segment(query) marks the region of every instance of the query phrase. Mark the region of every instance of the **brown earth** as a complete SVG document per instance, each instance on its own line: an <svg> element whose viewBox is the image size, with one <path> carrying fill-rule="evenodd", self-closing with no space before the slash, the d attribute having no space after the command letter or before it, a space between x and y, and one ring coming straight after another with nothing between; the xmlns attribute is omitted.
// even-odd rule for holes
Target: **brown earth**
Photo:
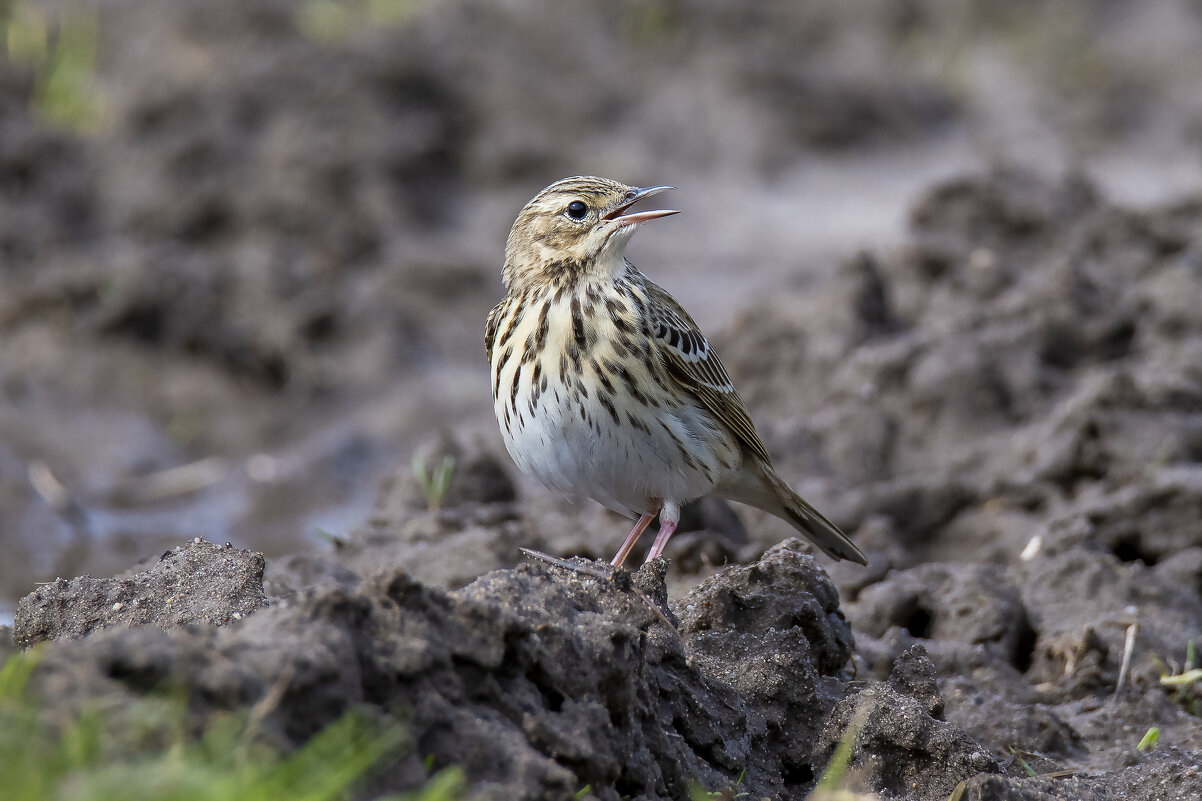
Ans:
<svg viewBox="0 0 1202 801"><path fill-rule="evenodd" d="M946 3L769 3L753 14L718 3L529 4L518 11L464 0L416 6L392 22L350 14L335 31L286 1L171 3L104 2L97 80L108 122L97 135L55 131L28 110L34 76L0 60L0 595L15 601L18 644L56 638L36 679L55 704L142 693L168 678L190 685L197 716L260 700L284 663L295 666L267 728L279 744L295 744L351 706L410 710L420 754L465 767L480 798L568 797L588 783L597 797L684 798L690 782L781 798L803 797L857 712L865 716L850 776L882 797L944 799L965 779L965 798L1193 799L1202 796L1202 735L1185 697L1159 686L1160 664L1181 669L1189 641L1202 639L1202 212L1196 148L1202 124L1202 21L1187 3L1032 5L981 4L969 13ZM696 312L738 384L781 471L870 554L868 569L804 557L785 523L713 500L692 506L662 565L639 571L632 586L520 561L519 546L603 560L619 543L625 522L591 504L565 505L515 475L491 423L480 340L483 317L498 295L499 246L516 208L549 180L578 171L678 186L683 215L637 237L632 256ZM431 469L453 458L452 484L436 510L412 475L412 453ZM426 775L417 755L389 769L378 790L412 787ZM932 178L1001 154L1027 164ZM884 213L922 185L903 229ZM1116 692L1125 639L1135 634L1129 678ZM1148 755L1134 749L1150 725L1161 737Z"/></svg>

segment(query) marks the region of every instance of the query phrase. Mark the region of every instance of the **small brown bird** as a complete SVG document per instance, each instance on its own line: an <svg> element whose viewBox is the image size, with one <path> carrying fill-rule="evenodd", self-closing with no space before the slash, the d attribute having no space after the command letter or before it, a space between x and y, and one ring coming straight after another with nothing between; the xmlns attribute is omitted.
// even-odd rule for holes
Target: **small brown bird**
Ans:
<svg viewBox="0 0 1202 801"><path fill-rule="evenodd" d="M619 566L657 513L661 527L647 558L658 558L678 523L682 504L709 493L752 505L788 521L827 555L866 564L864 555L840 530L791 489L777 473L726 370L690 316L667 291L652 282L624 257L627 244L640 223L678 213L669 209L626 213L634 203L674 187L637 188L597 177L571 177L548 186L523 207L509 234L502 276L507 294L487 318L485 345L490 363L494 408L507 449L519 467L549 488L575 498L586 497L639 520L611 562Z"/></svg>

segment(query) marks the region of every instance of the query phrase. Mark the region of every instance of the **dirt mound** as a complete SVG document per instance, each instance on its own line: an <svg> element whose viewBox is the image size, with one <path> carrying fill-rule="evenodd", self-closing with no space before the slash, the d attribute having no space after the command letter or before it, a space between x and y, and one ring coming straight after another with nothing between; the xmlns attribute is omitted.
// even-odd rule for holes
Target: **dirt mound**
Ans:
<svg viewBox="0 0 1202 801"><path fill-rule="evenodd" d="M461 765L477 798L567 798L589 784L595 797L686 798L692 786L718 790L736 786L757 796L791 797L806 791L829 758L856 709L868 710L856 725L877 773L863 782L879 789L903 789L923 799L942 799L960 780L997 765L955 725L932 719L930 705L905 694L908 687L931 693L929 683L900 680L866 689L846 683L853 641L827 576L794 540L771 550L755 565L727 568L668 607L662 561L611 581L538 563L490 574L451 594L420 584L403 572L386 569L350 589L327 585L218 628L113 628L76 641L74 625L42 626L40 636L68 638L45 649L34 678L48 705L76 705L96 693L139 693L167 680L188 687L190 707L198 717L255 700L275 685L281 700L263 724L268 735L284 743L302 740L354 705L406 711L415 754L388 772L388 790L420 784L427 770L416 755L429 755L436 766ZM205 599L159 593L146 583L135 599L142 607L186 607ZM225 550L197 544L187 556L201 572L223 572ZM907 656L910 674L934 675L930 664L919 650ZM914 775L934 775L918 788Z"/></svg>
<svg viewBox="0 0 1202 801"><path fill-rule="evenodd" d="M199 540L167 552L143 571L134 570L122 578L102 579L85 576L44 585L19 601L13 628L16 645L26 649L48 640L82 636L114 626L149 625L166 628L203 624L222 625L250 614L266 603L262 583L264 564L263 555L226 546L221 547Z"/></svg>
<svg viewBox="0 0 1202 801"><path fill-rule="evenodd" d="M832 565L865 667L883 679L904 650L922 642L939 670L949 717L1012 763L1011 748L1036 754L1042 770L1072 767L1107 773L1126 758L1150 724L1173 733L1168 742L1193 752L1202 746L1195 719L1158 684L1163 664L1179 664L1202 627L1202 453L1196 446L1202 426L1202 328L1189 310L1202 301L1202 236L1196 199L1145 213L1116 208L1080 177L1051 182L1020 171L1003 170L938 186L914 207L911 243L889 258L864 256L850 263L830 292L778 299L740 330L729 357L752 407L783 410L767 436L789 470L830 475L814 499L855 535L873 561L868 572ZM1129 682L1116 701L1114 694L1128 637L1135 637Z"/></svg>

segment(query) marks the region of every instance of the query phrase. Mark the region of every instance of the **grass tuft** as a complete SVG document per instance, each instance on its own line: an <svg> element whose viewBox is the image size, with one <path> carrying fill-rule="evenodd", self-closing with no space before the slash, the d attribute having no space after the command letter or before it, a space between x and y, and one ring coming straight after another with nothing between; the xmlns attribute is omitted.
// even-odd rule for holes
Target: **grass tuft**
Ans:
<svg viewBox="0 0 1202 801"><path fill-rule="evenodd" d="M320 44L329 46L342 44L362 32L377 28L397 27L405 23L420 10L418 0L306 0L299 4L295 16L295 24L302 34Z"/></svg>
<svg viewBox="0 0 1202 801"><path fill-rule="evenodd" d="M380 721L360 711L348 712L291 753L280 753L256 740L254 715L246 712L213 716L197 736L188 735L187 706L182 692L144 698L118 711L98 708L83 711L65 720L54 720L30 691L28 681L39 659L37 652L12 656L0 667L0 776L5 776L4 801L121 801L170 798L174 801L278 801L340 801L351 797L352 790L404 750L405 736L397 724ZM389 801L452 801L462 796L464 781L459 769L442 770L416 793L389 796Z"/></svg>
<svg viewBox="0 0 1202 801"><path fill-rule="evenodd" d="M1024 771L1027 776L1033 778L1037 778L1038 776L1037 772L1028 764L1017 749L1011 746L1009 750L1012 755Z"/></svg>
<svg viewBox="0 0 1202 801"><path fill-rule="evenodd" d="M99 22L95 9L82 6L55 16L33 4L16 0L0 1L0 42L3 46L3 56L11 65L31 71L34 81L30 104L35 114L50 126L73 133L91 133L101 129L105 120L105 109L95 78L99 33Z"/></svg>
<svg viewBox="0 0 1202 801"><path fill-rule="evenodd" d="M428 509L433 512L439 509L450 485L455 463L454 457L448 456L444 457L438 469L432 472L428 471L425 462L425 458L419 453L415 453L412 460L412 467L413 473L426 498Z"/></svg>
<svg viewBox="0 0 1202 801"><path fill-rule="evenodd" d="M1177 672L1176 663L1171 659L1172 667L1167 667L1159 660L1155 660L1159 666L1161 673L1159 681L1162 687L1169 691L1169 697L1176 704L1180 706L1188 713L1196 717L1202 717L1202 668L1198 667L1195 641L1191 640L1187 643L1185 661L1180 672Z"/></svg>

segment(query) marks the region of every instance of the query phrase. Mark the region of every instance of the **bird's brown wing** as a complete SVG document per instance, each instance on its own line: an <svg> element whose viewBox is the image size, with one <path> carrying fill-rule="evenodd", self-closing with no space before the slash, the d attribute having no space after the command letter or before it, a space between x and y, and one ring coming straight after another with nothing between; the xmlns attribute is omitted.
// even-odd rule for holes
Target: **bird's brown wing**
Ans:
<svg viewBox="0 0 1202 801"><path fill-rule="evenodd" d="M647 280L648 299L651 312L651 332L664 355L669 374L737 437L746 448L766 463L772 463L766 449L755 430L754 425L725 368L692 318L668 292Z"/></svg>

